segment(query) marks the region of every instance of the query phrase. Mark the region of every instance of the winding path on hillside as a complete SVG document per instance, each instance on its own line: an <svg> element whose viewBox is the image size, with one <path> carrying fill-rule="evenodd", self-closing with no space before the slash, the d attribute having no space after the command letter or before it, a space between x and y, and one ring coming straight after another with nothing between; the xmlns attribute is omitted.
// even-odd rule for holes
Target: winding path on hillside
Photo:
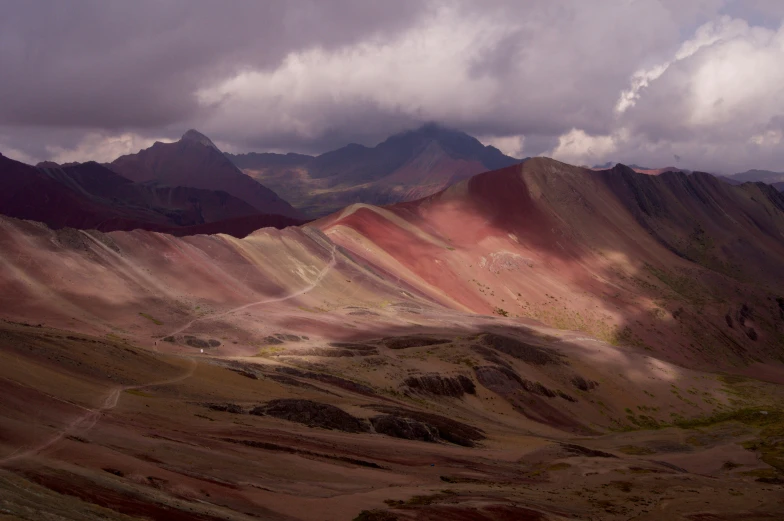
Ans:
<svg viewBox="0 0 784 521"><path fill-rule="evenodd" d="M129 386L119 386L112 388L100 406L94 409L87 409L86 413L76 418L49 440L29 449L20 449L5 457L0 460L0 467L12 462L35 455L51 447L67 436L75 432L83 432L92 428L104 413L113 409L118 405L121 393L131 390L138 390L146 388L177 383L186 379L193 375L197 364L193 359L187 358L191 367L182 375L165 380L144 384ZM337 262L337 248L333 245L330 261L319 273L311 284L293 293L280 297L264 299L239 306L215 315L204 316L191 321L165 336L173 336L186 330L199 321L218 318L259 305L281 302L303 295L313 290L335 266Z"/></svg>
<svg viewBox="0 0 784 521"><path fill-rule="evenodd" d="M176 377L144 384L125 386L119 386L112 388L100 406L94 409L87 409L86 413L77 417L50 439L34 447L23 450L21 448L0 460L0 467L12 462L35 455L49 448L67 436L73 433L86 431L93 427L104 413L114 408L118 405L121 393L131 390L138 390L153 387L174 384L182 381L193 375L197 364L193 359L187 359L190 366L184 373Z"/></svg>
<svg viewBox="0 0 784 521"><path fill-rule="evenodd" d="M333 246L330 261L319 273L314 281L309 285L293 293L280 297L268 298L242 305L214 315L208 315L194 319L172 332L162 336L163 338L176 335L188 329L196 323L201 321L217 319L249 308L261 305L282 302L305 294L315 289L328 273L336 266L337 260L336 254L337 250L336 246Z"/></svg>

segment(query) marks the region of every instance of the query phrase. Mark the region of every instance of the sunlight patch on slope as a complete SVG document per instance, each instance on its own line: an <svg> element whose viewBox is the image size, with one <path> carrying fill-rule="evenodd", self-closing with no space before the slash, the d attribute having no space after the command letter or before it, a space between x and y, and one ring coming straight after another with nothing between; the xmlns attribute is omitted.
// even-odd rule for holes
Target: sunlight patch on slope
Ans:
<svg viewBox="0 0 784 521"><path fill-rule="evenodd" d="M368 252L368 256L390 273L397 275L397 281L404 280L409 284L418 287L423 293L432 295L439 301L448 303L451 308L469 312L471 309L457 302L441 289L430 284L387 252L379 247L369 239L352 228L339 224L332 227L325 233L331 237L336 237L335 242L351 250Z"/></svg>
<svg viewBox="0 0 784 521"><path fill-rule="evenodd" d="M362 209L372 211L398 227L427 242L441 248L450 248L449 244L431 235L390 211L379 207L362 203L358 203L347 207L342 211L336 222L340 221Z"/></svg>

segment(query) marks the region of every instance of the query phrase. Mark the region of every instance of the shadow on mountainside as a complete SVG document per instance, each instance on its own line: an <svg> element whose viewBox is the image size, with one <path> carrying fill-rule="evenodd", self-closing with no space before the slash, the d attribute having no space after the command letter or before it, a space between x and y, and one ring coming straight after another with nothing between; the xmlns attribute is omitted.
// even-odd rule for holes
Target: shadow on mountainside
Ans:
<svg viewBox="0 0 784 521"><path fill-rule="evenodd" d="M706 174L665 173L660 176L640 175L621 165L598 173L538 157L517 167L482 174L425 199L377 210L361 208L315 223L341 244L341 227L352 229L393 258L405 271L381 268L375 256L344 240L344 246L374 269L383 269L393 277L412 272L422 279L421 290L436 302L485 314L496 313L533 318L555 327L583 331L614 344L631 344L647 348L671 360L698 368L702 364L730 367L768 360L784 361L784 273L776 267L784 263L784 196L761 185L730 186Z"/></svg>

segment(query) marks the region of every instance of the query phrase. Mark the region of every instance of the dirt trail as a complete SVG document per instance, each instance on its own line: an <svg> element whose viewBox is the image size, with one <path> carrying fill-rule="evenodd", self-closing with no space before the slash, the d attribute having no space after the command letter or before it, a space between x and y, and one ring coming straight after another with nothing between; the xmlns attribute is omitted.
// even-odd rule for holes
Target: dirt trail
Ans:
<svg viewBox="0 0 784 521"><path fill-rule="evenodd" d="M186 379L193 375L197 364L193 359L187 359L191 365L184 374L176 377L144 384L129 386L117 386L110 391L99 408L90 409L83 415L76 418L54 436L45 442L35 447L24 450L20 449L0 460L0 468L6 464L35 455L49 448L67 436L75 432L83 432L92 428L98 421L104 412L111 410L117 406L121 395L123 391L140 389L177 383Z"/></svg>
<svg viewBox="0 0 784 521"><path fill-rule="evenodd" d="M173 336L182 332L188 329L194 324L201 321L220 318L255 306L285 301L305 294L316 288L323 279L335 266L337 262L336 251L336 247L333 246L331 253L331 260L327 265L317 276L313 283L298 291L282 297L278 297L260 300L239 306L217 314L197 318L187 323L174 331L162 336L162 337Z"/></svg>
<svg viewBox="0 0 784 521"><path fill-rule="evenodd" d="M109 392L101 406L94 409L87 409L86 413L76 418L54 436L45 442L35 447L24 450L20 449L0 460L0 467L9 463L35 455L49 448L67 436L75 432L83 432L92 428L104 413L116 407L118 403L122 392L126 391L176 383L189 377L195 372L196 362L188 358L191 366L185 374L174 378L140 385L115 387ZM333 245L330 261L311 284L295 292L285 296L265 299L245 304L218 314L198 318L191 321L165 336L172 336L186 330L196 323L208 319L216 319L255 306L285 301L302 295L314 289L335 266L337 262L337 249Z"/></svg>

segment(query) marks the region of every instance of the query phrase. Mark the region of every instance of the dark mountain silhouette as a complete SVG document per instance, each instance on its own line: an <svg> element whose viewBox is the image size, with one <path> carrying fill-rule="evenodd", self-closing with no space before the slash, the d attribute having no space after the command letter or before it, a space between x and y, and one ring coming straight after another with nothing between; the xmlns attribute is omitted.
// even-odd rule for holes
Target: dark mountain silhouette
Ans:
<svg viewBox="0 0 784 521"><path fill-rule="evenodd" d="M136 183L95 162L61 166L51 162L44 162L35 167L0 156L0 214L44 223L55 230L66 227L107 231L141 229L170 233L178 235L209 232L245 236L250 226L271 226L282 227L302 222L288 217L262 214L252 206L224 192L185 187L173 187Z"/></svg>
<svg viewBox="0 0 784 521"><path fill-rule="evenodd" d="M178 186L223 191L247 203L260 213L280 215L293 218L299 218L303 215L271 190L243 173L205 136L194 130L188 130L178 142L170 143L156 142L153 146L138 153L122 156L108 165L114 171L135 182L153 183L174 187Z"/></svg>
<svg viewBox="0 0 784 521"><path fill-rule="evenodd" d="M780 191L784 191L784 172L776 172L764 170L749 170L745 172L729 175L723 175L709 174L731 185L741 185L747 182L761 182L772 186ZM636 172L651 175L658 175L668 172L683 172L689 174L693 171L673 167L655 168L644 167L633 164L627 166ZM604 170L612 168L621 163L608 162L590 167L593 170Z"/></svg>
<svg viewBox="0 0 784 521"><path fill-rule="evenodd" d="M727 177L736 182L761 182L772 185L780 191L784 191L784 172L777 172L765 170L752 169L741 173L737 173Z"/></svg>
<svg viewBox="0 0 784 521"><path fill-rule="evenodd" d="M352 144L316 157L296 154L256 154L226 155L243 171L271 187L297 207L311 215L323 215L352 203L387 204L414 199L434 193L449 185L481 172L505 167L522 161L505 155L492 146L486 146L470 135L434 124L427 124L421 128L397 134L374 147Z"/></svg>

